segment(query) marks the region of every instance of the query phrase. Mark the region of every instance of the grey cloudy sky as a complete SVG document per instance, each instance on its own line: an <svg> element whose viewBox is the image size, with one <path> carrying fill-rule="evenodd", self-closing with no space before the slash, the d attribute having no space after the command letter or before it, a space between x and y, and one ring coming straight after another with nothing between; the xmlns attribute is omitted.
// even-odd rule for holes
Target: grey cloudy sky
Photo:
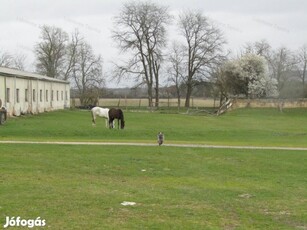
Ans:
<svg viewBox="0 0 307 230"><path fill-rule="evenodd" d="M96 54L101 54L104 60L104 68L107 72L111 65L110 63L119 59L117 50L114 43L111 38L112 20L120 11L122 5L127 0L0 0L0 52L21 53L27 55L27 69L34 72L34 65L33 46L39 41L40 31L40 26L45 24L60 27L70 34L73 31L77 28L84 37L92 46ZM203 11L206 16L223 30L228 43L226 47L235 53L247 43L265 39L275 48L282 46L295 50L307 43L307 0L259 0L255 1L239 0L151 0L162 5L168 6L171 13L175 15L184 10L189 9L195 9ZM170 40L175 39L179 37L175 30L170 30ZM123 82L121 86L125 86Z"/></svg>

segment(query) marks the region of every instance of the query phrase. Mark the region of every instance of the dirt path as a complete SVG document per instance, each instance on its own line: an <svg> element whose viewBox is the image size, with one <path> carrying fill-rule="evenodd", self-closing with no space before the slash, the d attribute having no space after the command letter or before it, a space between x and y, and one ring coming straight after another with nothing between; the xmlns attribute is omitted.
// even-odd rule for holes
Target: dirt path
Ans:
<svg viewBox="0 0 307 230"><path fill-rule="evenodd" d="M39 144L60 145L99 145L103 146L104 145L137 146L158 146L158 144L148 143L126 142L128 143L120 142L74 142L46 141L16 141L13 140L9 141L0 141L0 144ZM266 150L281 150L302 151L307 151L307 147L273 147L251 146L236 146L220 145L216 145L194 144L164 144L163 146L173 147L194 148L205 148L226 149L245 149Z"/></svg>

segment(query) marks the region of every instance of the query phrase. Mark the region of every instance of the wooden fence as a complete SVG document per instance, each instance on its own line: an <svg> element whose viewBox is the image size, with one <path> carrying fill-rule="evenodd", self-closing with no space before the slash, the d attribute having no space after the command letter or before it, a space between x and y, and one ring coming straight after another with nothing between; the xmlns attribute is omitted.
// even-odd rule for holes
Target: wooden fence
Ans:
<svg viewBox="0 0 307 230"><path fill-rule="evenodd" d="M121 108L129 107L133 107L137 108L144 107L148 107L148 99L146 98L100 98L98 104L98 106L103 107L123 107ZM195 98L191 98L190 104L192 108L202 107L200 108L207 107L218 107L219 105L219 101L214 101L213 99ZM170 107L174 108L178 107L178 100L175 98L166 99L164 98L159 100L159 107ZM72 99L71 100L71 105L77 107L81 105L79 100L78 98L74 98ZM180 105L180 107L184 107L184 103L185 101L186 100L182 99Z"/></svg>
<svg viewBox="0 0 307 230"><path fill-rule="evenodd" d="M232 109L241 108L277 108L281 109L286 108L307 108L307 98L305 99L232 99L233 104ZM110 108L110 107L133 108L143 108L148 107L148 98L102 98L99 101L98 106ZM219 108L219 101L214 99L206 98L191 98L190 105L191 108ZM176 98L167 99L164 98L159 100L159 107L166 108L178 108L178 102ZM76 107L80 106L80 100L76 98L71 99L71 106ZM181 100L180 108L184 108L184 99Z"/></svg>

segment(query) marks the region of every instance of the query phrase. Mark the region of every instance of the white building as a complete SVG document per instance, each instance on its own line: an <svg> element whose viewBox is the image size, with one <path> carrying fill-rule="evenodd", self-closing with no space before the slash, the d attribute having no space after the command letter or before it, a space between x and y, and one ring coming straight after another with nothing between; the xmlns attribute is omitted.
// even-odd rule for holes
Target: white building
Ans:
<svg viewBox="0 0 307 230"><path fill-rule="evenodd" d="M0 67L0 98L2 102L2 105L6 107L9 116L17 116L29 113L35 114L43 112L62 109L70 107L70 87L69 82L56 79L36 74L13 69Z"/></svg>

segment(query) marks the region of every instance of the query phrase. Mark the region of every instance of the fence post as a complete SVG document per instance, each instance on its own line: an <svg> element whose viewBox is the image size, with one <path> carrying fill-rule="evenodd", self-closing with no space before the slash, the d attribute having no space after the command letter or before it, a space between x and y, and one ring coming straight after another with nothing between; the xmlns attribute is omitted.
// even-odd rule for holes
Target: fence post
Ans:
<svg viewBox="0 0 307 230"><path fill-rule="evenodd" d="M127 96L125 94L125 106L127 112Z"/></svg>

